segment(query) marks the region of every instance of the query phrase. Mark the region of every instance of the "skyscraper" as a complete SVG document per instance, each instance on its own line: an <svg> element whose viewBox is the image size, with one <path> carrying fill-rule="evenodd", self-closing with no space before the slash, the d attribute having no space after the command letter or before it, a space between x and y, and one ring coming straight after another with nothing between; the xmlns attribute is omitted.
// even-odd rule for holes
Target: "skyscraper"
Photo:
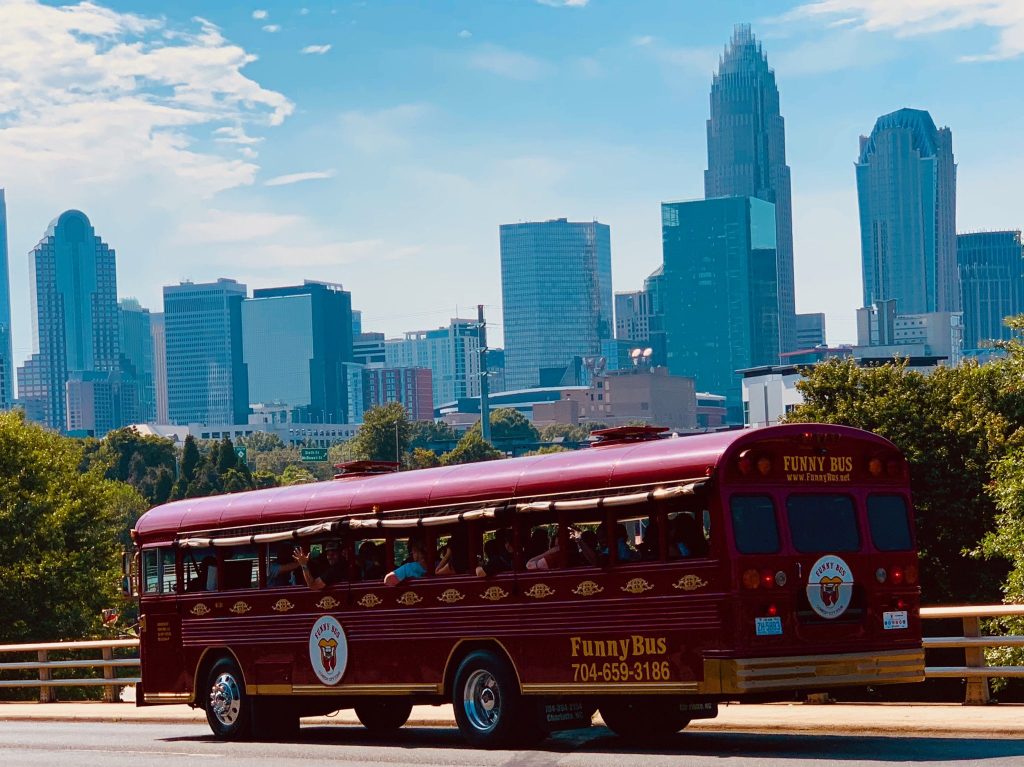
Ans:
<svg viewBox="0 0 1024 767"><path fill-rule="evenodd" d="M464 398L480 397L480 329L476 320L453 318L448 326L435 329L406 332L404 339L390 339L385 341L385 365L390 368L428 367L432 371L433 402L434 406Z"/></svg>
<svg viewBox="0 0 1024 767"><path fill-rule="evenodd" d="M956 256L956 173L950 128L937 129L928 111L904 108L878 118L870 136L860 138L860 152L856 167L862 247L863 307L869 307L880 301L895 299L899 315L959 311L961 301Z"/></svg>
<svg viewBox="0 0 1024 767"><path fill-rule="evenodd" d="M979 352L984 342L1011 339L1010 330L1003 323L1004 318L1024 313L1024 248L1021 230L970 233L957 235L957 255L962 298L963 322L963 348L965 353Z"/></svg>
<svg viewBox="0 0 1024 767"><path fill-rule="evenodd" d="M162 312L150 314L150 324L153 353L153 376L156 422L160 424L167 424L169 420L167 394L166 343L165 334L164 315Z"/></svg>
<svg viewBox="0 0 1024 767"><path fill-rule="evenodd" d="M14 369L13 360L9 278L9 267L6 213L5 190L0 187L0 410L9 409L14 398Z"/></svg>
<svg viewBox="0 0 1024 767"><path fill-rule="evenodd" d="M733 37L720 60L718 72L714 75L710 98L710 118L707 123L708 168L705 174L705 197L750 196L775 204L779 308L780 322L779 335L781 351L792 351L796 345L791 189L790 169L786 162L784 120L780 113L779 94L774 73L748 24L735 26Z"/></svg>
<svg viewBox="0 0 1024 767"><path fill-rule="evenodd" d="M303 285L255 290L253 297L242 303L243 353L248 379L248 400L249 404L279 402L290 406L293 420L300 422L325 423L348 423L348 384L345 364L353 362L351 295L340 285L307 281Z"/></svg>
<svg viewBox="0 0 1024 767"><path fill-rule="evenodd" d="M154 354L150 311L141 306L137 299L126 298L119 301L118 308L120 345L122 357L122 367L130 372L136 383L139 402L139 421L150 422L156 418L156 408L154 382Z"/></svg>
<svg viewBox="0 0 1024 767"><path fill-rule="evenodd" d="M137 402L94 402L87 399L94 396L130 399L138 394L121 373L115 259L115 252L97 235L85 213L69 209L51 223L42 239L30 253L31 298L33 313L33 354L19 370L19 396L28 417L57 430L72 429L67 410L69 382L89 384L74 392L74 401L80 408L73 418L75 428L101 435L107 430L121 425L137 413ZM111 414L109 418L105 415L94 421L93 414Z"/></svg>
<svg viewBox="0 0 1024 767"><path fill-rule="evenodd" d="M756 366L776 364L779 355L776 253L776 225L773 205L754 197L731 197L700 201L662 203L664 270L658 281L659 298L662 303L668 367L671 374L695 378L697 390L725 395L729 423L742 424L741 376L735 371Z"/></svg>
<svg viewBox="0 0 1024 767"><path fill-rule="evenodd" d="M501 225L500 237L505 354L505 387L509 390L538 386L545 369L565 369L582 357L600 355L602 341L613 338L610 231L608 226L597 222L571 222L562 219Z"/></svg>
<svg viewBox="0 0 1024 767"><path fill-rule="evenodd" d="M205 423L228 424L246 423L248 419L248 386L242 346L241 306L248 288L232 279L221 278L214 283L184 283L163 287L165 341L169 421L175 424Z"/></svg>

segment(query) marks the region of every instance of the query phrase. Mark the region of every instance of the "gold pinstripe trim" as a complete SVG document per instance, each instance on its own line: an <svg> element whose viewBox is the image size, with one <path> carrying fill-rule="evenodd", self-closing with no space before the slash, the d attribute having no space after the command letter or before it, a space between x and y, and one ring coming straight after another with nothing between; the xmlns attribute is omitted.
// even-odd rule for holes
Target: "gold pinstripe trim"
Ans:
<svg viewBox="0 0 1024 767"><path fill-rule="evenodd" d="M533 695L552 694L556 695L571 694L690 694L698 692L698 682L670 682L668 683L634 684L556 683L525 683L520 686L524 695Z"/></svg>
<svg viewBox="0 0 1024 767"><path fill-rule="evenodd" d="M434 684L391 685L383 684L355 684L334 686L318 685L294 685L290 688L295 695L388 695L411 694L441 694L440 685Z"/></svg>
<svg viewBox="0 0 1024 767"><path fill-rule="evenodd" d="M187 692L160 692L152 693L146 692L143 697L146 702L176 703L181 702L190 702L192 695Z"/></svg>

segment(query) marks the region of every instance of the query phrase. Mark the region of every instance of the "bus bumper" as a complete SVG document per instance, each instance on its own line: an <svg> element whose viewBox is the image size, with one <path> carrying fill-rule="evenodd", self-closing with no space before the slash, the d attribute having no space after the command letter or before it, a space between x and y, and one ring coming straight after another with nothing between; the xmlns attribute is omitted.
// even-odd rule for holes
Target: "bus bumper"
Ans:
<svg viewBox="0 0 1024 767"><path fill-rule="evenodd" d="M870 685L920 682L924 680L924 649L915 649L841 654L704 660L704 680L698 686L700 694L735 694L785 690L809 689L854 685Z"/></svg>

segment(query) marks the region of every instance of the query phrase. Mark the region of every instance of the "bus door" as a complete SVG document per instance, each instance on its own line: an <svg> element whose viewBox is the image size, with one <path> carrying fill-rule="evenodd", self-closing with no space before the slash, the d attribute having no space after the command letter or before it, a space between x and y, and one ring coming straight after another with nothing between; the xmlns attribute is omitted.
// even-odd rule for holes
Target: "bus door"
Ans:
<svg viewBox="0 0 1024 767"><path fill-rule="evenodd" d="M139 570L140 614L139 630L142 686L136 701L138 705L176 702L185 690L186 681L183 674L181 620L177 595L178 573L174 547L144 548L141 553L141 565Z"/></svg>

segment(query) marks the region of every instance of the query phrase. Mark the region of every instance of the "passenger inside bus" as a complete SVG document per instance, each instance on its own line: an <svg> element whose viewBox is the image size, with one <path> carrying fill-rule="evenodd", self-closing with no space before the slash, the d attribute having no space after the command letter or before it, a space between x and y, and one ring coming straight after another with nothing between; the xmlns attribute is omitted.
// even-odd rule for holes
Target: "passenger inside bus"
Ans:
<svg viewBox="0 0 1024 767"><path fill-rule="evenodd" d="M546 526L541 526L533 529L525 549L524 553L527 560L532 559L544 553L550 548L549 533Z"/></svg>
<svg viewBox="0 0 1024 767"><path fill-rule="evenodd" d="M650 518L643 527L643 534L642 543L640 547L640 558L644 561L655 561L660 558L659 547L659 540L660 534L657 519Z"/></svg>
<svg viewBox="0 0 1024 767"><path fill-rule="evenodd" d="M275 554L274 561L268 566L267 583L268 587L290 586L297 585L297 572L300 568L300 564L294 559L292 547L287 543L277 544L274 550Z"/></svg>
<svg viewBox="0 0 1024 767"><path fill-rule="evenodd" d="M629 545L627 527L621 523L616 526L615 544L616 548L616 562L625 563L639 560L639 554ZM609 560L605 525L603 521L597 528L596 538L598 547L597 554L597 561L591 564L607 564ZM586 560L586 552L581 544L581 552Z"/></svg>
<svg viewBox="0 0 1024 767"><path fill-rule="evenodd" d="M423 541L413 537L408 540L409 558L405 563L386 575L383 583L388 586L396 586L405 580L424 577L427 572L425 551Z"/></svg>
<svg viewBox="0 0 1024 767"><path fill-rule="evenodd" d="M435 570L436 575L448 575L463 574L468 571L468 539L465 529L460 527L450 536L441 551L441 559Z"/></svg>
<svg viewBox="0 0 1024 767"><path fill-rule="evenodd" d="M191 564L194 569L194 575L188 579L188 586L186 591L190 592L203 591L216 591L218 587L217 574L217 561L215 556L211 555L206 555L196 564L194 558Z"/></svg>
<svg viewBox="0 0 1024 767"><path fill-rule="evenodd" d="M346 579L347 571L347 566L343 558L341 549L337 541L328 541L325 546L326 567L320 568L315 576L311 571L310 554L304 551L301 546L295 548L293 554L294 559L300 566L303 578L307 586L314 590L320 590Z"/></svg>
<svg viewBox="0 0 1024 767"><path fill-rule="evenodd" d="M598 565L599 561L598 549L600 545L595 531L578 528L570 524L568 528L570 538L565 560L566 566L572 567L584 565ZM526 564L527 570L544 570L551 569L561 566L561 550L557 534L553 543L546 551L529 559Z"/></svg>
<svg viewBox="0 0 1024 767"><path fill-rule="evenodd" d="M689 512L683 512L678 514L672 522L669 554L669 558L685 558L706 556L708 552L708 544L704 536L703 525L698 521L696 516Z"/></svg>
<svg viewBox="0 0 1024 767"><path fill-rule="evenodd" d="M367 581L377 581L384 577L385 571L383 560L383 552L380 545L371 540L366 540L361 542L358 550L357 563L360 580Z"/></svg>
<svg viewBox="0 0 1024 767"><path fill-rule="evenodd" d="M496 531L494 537L484 542L484 551L485 557L477 566L475 571L477 576L482 577L491 576L512 570L514 552L512 530L505 528Z"/></svg>

